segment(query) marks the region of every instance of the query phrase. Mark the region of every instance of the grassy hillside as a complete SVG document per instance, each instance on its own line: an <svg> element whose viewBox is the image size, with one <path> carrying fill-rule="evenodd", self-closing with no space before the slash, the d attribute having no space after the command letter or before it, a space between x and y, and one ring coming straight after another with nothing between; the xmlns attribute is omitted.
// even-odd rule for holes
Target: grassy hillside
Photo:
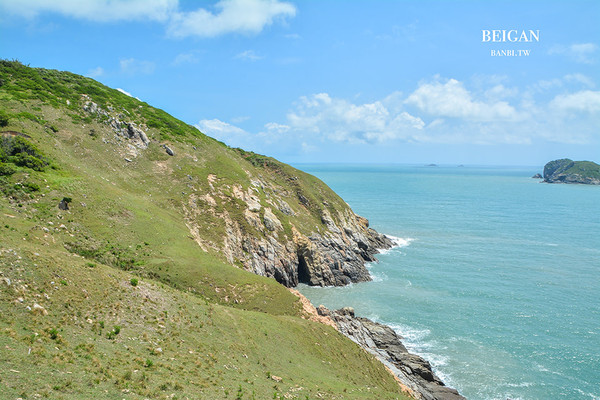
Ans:
<svg viewBox="0 0 600 400"><path fill-rule="evenodd" d="M283 198L290 212L270 207L281 226L274 236L283 243L292 239L294 230L306 235L324 229L321 214L326 208L335 220L338 211L348 208L342 200L317 179L270 158L230 148L161 111L90 79L69 73L29 68L17 62L0 61L0 288L0 398L106 399L180 398L404 398L392 376L369 355L329 327L306 320L296 297L276 281L245 271L234 257L223 254L223 243L231 226L225 219L236 220L247 235L266 236L264 228L249 224L238 193L252 193L263 206L256 216L264 218L268 206ZM117 129L135 131L132 126L144 131L150 144L116 133ZM176 154L171 157L163 146L169 147Z"/></svg>
<svg viewBox="0 0 600 400"><path fill-rule="evenodd" d="M573 166L565 171L565 173L570 174L577 174L582 176L596 179L600 179L600 165L590 161L576 161Z"/></svg>

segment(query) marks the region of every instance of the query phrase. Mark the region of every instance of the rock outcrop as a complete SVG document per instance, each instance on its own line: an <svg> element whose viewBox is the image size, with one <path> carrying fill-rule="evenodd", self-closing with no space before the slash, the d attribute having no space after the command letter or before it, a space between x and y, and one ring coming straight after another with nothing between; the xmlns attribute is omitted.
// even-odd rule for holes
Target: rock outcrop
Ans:
<svg viewBox="0 0 600 400"><path fill-rule="evenodd" d="M378 250L393 247L393 242L387 237L370 228L367 220L354 214L347 205L343 210L328 209L325 205L320 210L320 225L315 227L312 233L305 235L290 220L291 227L285 228L282 221L286 218L297 214L283 197L284 188L277 187L265 180L253 178L251 186L245 190L239 185L222 187L218 177L211 175L209 179L211 191L202 196L192 195L185 207L186 221L192 235L203 249L212 248L223 253L229 262L260 275L274 278L287 287L295 287L299 282L317 286L339 286L371 279L364 263L373 261ZM208 217L220 219L225 225L225 236L222 243L203 240L201 221ZM236 216L225 208L216 207L219 202L231 202L232 196L242 208ZM301 213L311 212L305 206L299 205ZM267 199L261 199L259 192L268 194ZM223 194L226 189L231 195Z"/></svg>
<svg viewBox="0 0 600 400"><path fill-rule="evenodd" d="M543 179L543 176L540 174L538 173L534 175L531 177L534 179Z"/></svg>
<svg viewBox="0 0 600 400"><path fill-rule="evenodd" d="M108 105L106 110L92 101L90 97L86 95L82 95L82 109L98 120L111 128L115 134L114 140L118 143L124 141L127 145L126 149L128 154L132 157L137 157L140 151L145 149L149 146L150 142L144 127L140 126L133 122L123 120L128 119L127 112L117 114L113 108Z"/></svg>
<svg viewBox="0 0 600 400"><path fill-rule="evenodd" d="M312 285L327 286L339 286L346 285L352 282L359 282L372 280L365 266L365 262L371 262L376 260L374 256L380 249L390 248L393 244L390 239L369 228L367 220L348 211L345 215L341 215L341 229L333 220L327 210L323 210L321 218L327 229L324 234L314 233L307 238L296 235L294 240L297 248L298 262L298 277L300 282Z"/></svg>
<svg viewBox="0 0 600 400"><path fill-rule="evenodd" d="M600 165L589 161L574 161L570 159L560 159L558 160L550 161L545 165L543 173L544 182L551 183L560 183L583 184L600 185Z"/></svg>
<svg viewBox="0 0 600 400"><path fill-rule="evenodd" d="M321 315L331 318L335 323L338 330L377 358L393 372L402 384L409 388L416 399L431 400L465 400L455 389L447 387L433 372L430 364L418 355L409 353L401 341L401 337L392 329L385 325L374 322L368 319L355 316L353 308L347 307L335 311L331 311L320 305L316 311Z"/></svg>

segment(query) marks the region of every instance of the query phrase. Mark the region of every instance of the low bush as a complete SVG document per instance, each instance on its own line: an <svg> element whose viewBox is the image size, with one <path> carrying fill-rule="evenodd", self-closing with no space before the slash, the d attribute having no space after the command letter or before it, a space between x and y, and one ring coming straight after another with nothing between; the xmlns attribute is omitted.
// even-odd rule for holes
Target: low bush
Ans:
<svg viewBox="0 0 600 400"><path fill-rule="evenodd" d="M8 125L9 121L9 116L5 111L1 110L0 111L0 127L5 127Z"/></svg>

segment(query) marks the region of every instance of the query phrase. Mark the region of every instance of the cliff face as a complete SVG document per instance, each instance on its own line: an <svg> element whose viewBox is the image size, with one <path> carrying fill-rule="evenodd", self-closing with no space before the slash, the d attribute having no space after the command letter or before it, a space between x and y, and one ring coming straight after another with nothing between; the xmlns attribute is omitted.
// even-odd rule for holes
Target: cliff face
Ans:
<svg viewBox="0 0 600 400"><path fill-rule="evenodd" d="M575 161L568 159L560 159L558 160L550 161L545 165L543 173L544 182L551 183L560 183L583 184L600 185L600 165L589 161Z"/></svg>
<svg viewBox="0 0 600 400"><path fill-rule="evenodd" d="M231 264L238 265L261 276L271 277L288 287L295 287L299 282L319 286L344 285L354 282L367 281L371 279L364 262L375 261L374 254L393 245L390 239L370 228L367 220L355 214L346 206L341 210L335 210L335 220L328 209L324 207L320 211L321 226L315 226L315 230L307 235L302 233L296 227L292 218L298 214L307 213L308 209L300 204L295 212L286 201L285 189L269 181L263 176L253 177L251 187L245 191L241 185L233 186L232 195L238 207L237 212L238 218L234 218L225 208L220 211L216 209L216 200L232 201L225 196L216 176L209 176L211 190L200 198L193 196L185 207L187 225L200 246L204 248L212 247L220 251ZM224 221L225 227L223 240L210 241L202 238L200 225L207 214ZM284 226L285 222L289 223L291 235L287 235ZM214 205L210 207L198 206L199 201ZM259 193L267 193L268 197L261 201ZM282 223L282 216L292 217Z"/></svg>

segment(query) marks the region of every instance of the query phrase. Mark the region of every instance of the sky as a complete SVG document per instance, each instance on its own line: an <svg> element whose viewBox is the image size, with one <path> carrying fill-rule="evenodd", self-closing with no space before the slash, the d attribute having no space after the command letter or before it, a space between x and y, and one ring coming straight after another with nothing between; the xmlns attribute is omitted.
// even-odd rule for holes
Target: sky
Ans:
<svg viewBox="0 0 600 400"><path fill-rule="evenodd" d="M71 71L97 80L160 108L229 145L272 156L288 163L380 163L542 166L548 161L562 157L600 162L600 1L442 1L220 0L216 1L150 0L0 0L0 58L17 59L30 66ZM484 41L484 31L514 31L510 36L531 41ZM539 40L529 35L534 30Z"/></svg>

